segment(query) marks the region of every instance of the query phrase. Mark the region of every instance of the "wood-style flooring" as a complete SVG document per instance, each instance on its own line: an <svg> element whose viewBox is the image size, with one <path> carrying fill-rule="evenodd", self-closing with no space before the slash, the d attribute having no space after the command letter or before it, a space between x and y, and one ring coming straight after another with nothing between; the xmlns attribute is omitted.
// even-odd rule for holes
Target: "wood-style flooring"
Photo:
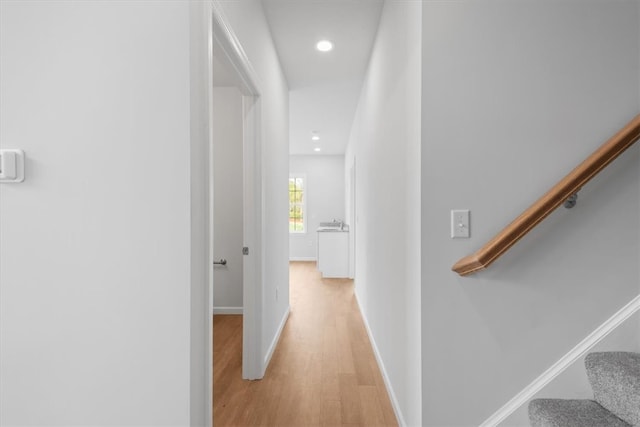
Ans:
<svg viewBox="0 0 640 427"><path fill-rule="evenodd" d="M353 281L344 279L322 279L313 262L291 262L290 267L290 296L291 312L264 378L259 381L244 381L241 377L242 316L224 315L214 316L214 376L213 419L215 427L236 426L398 426L354 296Z"/></svg>

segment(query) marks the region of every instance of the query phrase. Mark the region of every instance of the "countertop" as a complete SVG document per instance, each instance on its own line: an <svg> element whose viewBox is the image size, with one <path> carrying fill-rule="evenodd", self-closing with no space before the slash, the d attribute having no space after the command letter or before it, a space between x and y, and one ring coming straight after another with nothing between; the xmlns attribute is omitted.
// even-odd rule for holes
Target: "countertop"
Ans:
<svg viewBox="0 0 640 427"><path fill-rule="evenodd" d="M342 227L344 228L336 227L318 227L316 231L319 232L348 232L350 228L346 224Z"/></svg>

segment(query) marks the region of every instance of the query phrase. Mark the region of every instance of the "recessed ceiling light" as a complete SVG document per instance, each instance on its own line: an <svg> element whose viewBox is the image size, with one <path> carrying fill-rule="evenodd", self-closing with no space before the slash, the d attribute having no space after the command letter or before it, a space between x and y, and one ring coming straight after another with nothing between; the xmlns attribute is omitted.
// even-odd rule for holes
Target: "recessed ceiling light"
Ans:
<svg viewBox="0 0 640 427"><path fill-rule="evenodd" d="M317 147L315 148L314 149L315 152L319 152L322 150L318 147Z"/></svg>
<svg viewBox="0 0 640 427"><path fill-rule="evenodd" d="M322 52L327 52L332 50L333 48L333 43L327 40L320 40L316 45L316 49Z"/></svg>
<svg viewBox="0 0 640 427"><path fill-rule="evenodd" d="M320 139L319 135L313 134L315 135L312 135L311 139L314 141L318 141Z"/></svg>

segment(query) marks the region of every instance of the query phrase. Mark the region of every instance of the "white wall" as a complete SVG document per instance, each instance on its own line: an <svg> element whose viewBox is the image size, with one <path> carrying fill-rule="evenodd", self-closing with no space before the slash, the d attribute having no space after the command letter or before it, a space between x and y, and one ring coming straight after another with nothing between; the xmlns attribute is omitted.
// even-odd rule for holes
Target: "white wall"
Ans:
<svg viewBox="0 0 640 427"><path fill-rule="evenodd" d="M289 278L288 261L289 245L288 222L288 163L289 159L288 114L288 89L270 33L261 2L256 0L244 1L215 1L221 6L257 75L261 94L261 128L262 146L263 218L264 242L262 312L262 349L263 357L267 357L274 344L278 329L289 310Z"/></svg>
<svg viewBox="0 0 640 427"><path fill-rule="evenodd" d="M350 172L355 158L356 165L357 210L356 235L356 266L355 279L356 293L363 316L368 324L383 370L389 381L389 390L401 423L414 426L421 425L420 261L420 90L421 2L403 2L387 1L384 6L378 33L357 110L345 159L346 199L350 193Z"/></svg>
<svg viewBox="0 0 640 427"><path fill-rule="evenodd" d="M242 309L243 303L243 214L243 128L242 95L236 87L215 87L213 93L213 161L214 183L214 260L227 259L227 266L214 266L214 313L230 314L230 310L236 312Z"/></svg>
<svg viewBox="0 0 640 427"><path fill-rule="evenodd" d="M576 362L536 395L535 398L593 399L593 391L588 381L583 357ZM591 351L627 351L640 352L640 347L640 312L638 312L594 347ZM500 425L509 426L528 425L528 416L527 405L524 404ZM640 241L640 227L636 231L638 240ZM638 191L640 191L640 173L638 176ZM640 50L640 39L637 46ZM640 259L637 266L640 270ZM636 32L640 38L640 31ZM640 15L640 7L637 11ZM640 282L638 290L640 293Z"/></svg>
<svg viewBox="0 0 640 427"><path fill-rule="evenodd" d="M638 23L637 2L521 1L472 1L423 3L422 152L422 344L423 424L427 426L478 425L638 293L639 273L638 268L640 219L638 189L640 147L632 148L581 191L577 207L571 210L560 208L486 271L464 279L449 270L458 259L476 250L635 115L639 110ZM471 208L471 239L464 240L449 239L449 209Z"/></svg>
<svg viewBox="0 0 640 427"><path fill-rule="evenodd" d="M289 169L291 173L300 173L305 175L307 179L305 193L307 214L306 233L290 233L290 260L317 260L317 234L316 230L321 222L331 221L335 219L346 221L345 215L345 191L344 156L332 155L290 155Z"/></svg>
<svg viewBox="0 0 640 427"><path fill-rule="evenodd" d="M0 145L24 149L27 157L25 183L0 187L0 425L188 425L190 416L190 380L190 345L199 338L190 336L190 220L190 62L189 4L178 1L114 2L0 2Z"/></svg>

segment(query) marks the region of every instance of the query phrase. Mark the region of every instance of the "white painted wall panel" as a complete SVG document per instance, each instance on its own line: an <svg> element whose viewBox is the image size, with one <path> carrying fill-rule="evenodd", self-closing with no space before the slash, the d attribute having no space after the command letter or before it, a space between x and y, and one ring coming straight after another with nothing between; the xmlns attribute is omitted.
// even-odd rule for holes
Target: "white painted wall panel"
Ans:
<svg viewBox="0 0 640 427"><path fill-rule="evenodd" d="M0 184L0 417L1 425L188 425L190 420L190 208L189 154L190 136L189 4L177 1L115 2L1 1L0 10L0 145L25 149L28 175L21 185Z"/></svg>
<svg viewBox="0 0 640 427"><path fill-rule="evenodd" d="M420 168L421 2L403 2L387 1L383 8L379 29L358 106L345 159L347 219L350 215L349 197L351 185L350 174L355 158L357 199L355 288L364 318L368 323L382 363L401 422L413 426L421 425L421 416L420 249Z"/></svg>

